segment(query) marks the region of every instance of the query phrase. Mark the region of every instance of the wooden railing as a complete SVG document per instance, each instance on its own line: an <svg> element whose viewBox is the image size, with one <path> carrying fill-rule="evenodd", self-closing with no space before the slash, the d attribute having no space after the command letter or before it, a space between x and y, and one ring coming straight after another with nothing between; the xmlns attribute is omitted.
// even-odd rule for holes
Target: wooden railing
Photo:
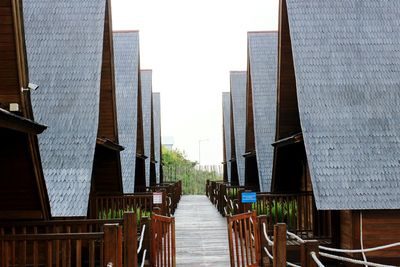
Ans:
<svg viewBox="0 0 400 267"><path fill-rule="evenodd" d="M167 182L160 184L148 187L142 187L137 189L143 192L165 192L166 195L163 204L166 207L162 207L161 210L160 214L167 216L171 216L175 211L180 200L182 193L182 185L181 181L178 181L174 182Z"/></svg>
<svg viewBox="0 0 400 267"><path fill-rule="evenodd" d="M153 214L151 220L151 266L158 267L175 267L176 263L175 236L175 219L172 217L167 217Z"/></svg>
<svg viewBox="0 0 400 267"><path fill-rule="evenodd" d="M103 232L81 233L72 233L68 232L64 233L38 234L20 234L0 235L0 250L1 266L53 266L105 266L108 262L116 266L122 266L122 228L116 224L105 224Z"/></svg>
<svg viewBox="0 0 400 267"><path fill-rule="evenodd" d="M124 266L131 267L138 267L138 257L136 252L138 236L141 226L138 222L136 214L131 212L127 212L123 215L123 219L101 220L96 219L33 221L4 222L0 224L0 249L2 253L7 249L8 255L4 254L0 254L0 259L8 258L8 265L4 261L0 260L0 266L13 266L18 262L21 257L26 264L18 265L19 266L38 266L34 263L45 264L52 261L54 266L79 266L79 262L84 266L105 266L98 264L105 262L104 258L106 255L103 249L104 242L96 239L102 233L107 234L106 225L118 225L123 228L123 233L118 231L118 235L123 234ZM118 243L118 251L122 249L122 243ZM19 246L18 241L22 244L26 244L26 246ZM122 259L122 254L117 257ZM6 247L6 241L10 244ZM62 251L58 255L56 251ZM93 240L88 240L90 236ZM113 266L117 266L115 262Z"/></svg>
<svg viewBox="0 0 400 267"><path fill-rule="evenodd" d="M260 262L260 254L261 256L259 237L259 231L256 214L255 212L246 213L230 216L227 217L229 242L230 258L231 266L236 267L258 267Z"/></svg>
<svg viewBox="0 0 400 267"><path fill-rule="evenodd" d="M103 195L95 196L91 198L91 217L94 218L108 219L115 218L122 218L122 216L125 211L129 211L136 212L140 219L143 215L146 216L150 216L150 214L153 210L153 197L152 193L138 193L134 194L114 195Z"/></svg>
<svg viewBox="0 0 400 267"><path fill-rule="evenodd" d="M268 231L273 231L273 225L277 223L287 223L288 229L304 236L312 236L314 223L313 219L314 205L312 192L304 192L306 193L290 194L281 194L261 193L257 193L257 202L252 205L252 209L256 211L258 215L265 215L267 219Z"/></svg>

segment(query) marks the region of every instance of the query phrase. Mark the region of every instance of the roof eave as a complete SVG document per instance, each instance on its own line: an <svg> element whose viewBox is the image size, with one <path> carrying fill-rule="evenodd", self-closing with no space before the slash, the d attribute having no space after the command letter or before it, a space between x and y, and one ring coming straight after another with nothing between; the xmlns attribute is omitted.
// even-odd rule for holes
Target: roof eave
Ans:
<svg viewBox="0 0 400 267"><path fill-rule="evenodd" d="M29 134L36 134L34 135L41 134L45 129L46 131L47 127L48 126L40 124L31 120L15 114L6 110L0 108L0 127L2 127Z"/></svg>
<svg viewBox="0 0 400 267"><path fill-rule="evenodd" d="M105 138L100 138L98 137L96 141L96 144L100 145L111 150L116 151L123 151L125 148L117 143L112 141L112 140Z"/></svg>

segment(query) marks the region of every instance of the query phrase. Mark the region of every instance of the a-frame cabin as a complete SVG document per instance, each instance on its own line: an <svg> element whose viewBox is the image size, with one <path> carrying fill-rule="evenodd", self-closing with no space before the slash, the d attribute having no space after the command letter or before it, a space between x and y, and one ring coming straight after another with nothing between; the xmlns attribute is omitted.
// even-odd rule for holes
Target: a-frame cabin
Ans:
<svg viewBox="0 0 400 267"><path fill-rule="evenodd" d="M35 122L32 112L29 84L31 80L28 75L26 51L25 46L24 25L22 13L22 0L0 0L0 148L0 220L35 219L48 219L50 215L50 207L45 183L42 168L37 138L46 128L46 126Z"/></svg>
<svg viewBox="0 0 400 267"><path fill-rule="evenodd" d="M92 180L96 142L99 130L100 89L102 80L102 70L105 22L106 20L107 0L93 0L75 1L57 0L48 2L31 0L24 0L25 33L30 79L39 85L39 89L31 93L34 117L39 121L44 122L50 127L39 138L39 144L44 174L50 201L52 217L86 217L88 213L90 192Z"/></svg>
<svg viewBox="0 0 400 267"><path fill-rule="evenodd" d="M232 159L236 164L238 183L241 186L243 186L245 181L245 161L244 154L245 156L246 134L246 82L247 76L246 71L231 71L230 74L231 105L231 129L232 141L235 145L232 145ZM232 173L231 179L234 178L235 173ZM235 166L233 170L235 171Z"/></svg>
<svg viewBox="0 0 400 267"><path fill-rule="evenodd" d="M162 156L161 133L161 103L160 94L159 92L155 92L151 95L153 95L153 126L154 146L154 150L155 172L155 176L156 184L159 184L163 182L162 171Z"/></svg>
<svg viewBox="0 0 400 267"><path fill-rule="evenodd" d="M290 185L292 190L312 190L316 208L332 218L333 237L339 247L348 249L365 248L399 242L400 220L400 185L398 181L400 170L399 154L400 148L399 137L400 113L399 98L400 74L399 59L400 33L397 29L400 3L396 1L335 1L325 0L312 2L308 1L281 0L280 9L279 43L278 114L278 139L274 180L275 189L282 189L285 183ZM399 246L388 249L365 253L368 261L399 265ZM293 181L287 182L282 168L297 170L290 176ZM292 147L292 156L284 153L280 147Z"/></svg>
<svg viewBox="0 0 400 267"><path fill-rule="evenodd" d="M139 35L138 31L119 31L113 33L115 65L116 89L117 102L118 128L119 139L120 143L125 149L121 154L123 185L123 189L124 193L134 193L137 187L145 187L143 143L143 128L141 108L140 78L139 57Z"/></svg>
<svg viewBox="0 0 400 267"><path fill-rule="evenodd" d="M99 114L98 130L95 150L92 176L91 191L91 197L98 195L118 195L123 193L122 177L121 170L120 152L124 149L119 143L117 121L117 114L115 85L114 62L114 51L113 44L111 6L110 0L106 0L106 4L104 26L103 49L101 73L100 93ZM98 216L92 212L91 216Z"/></svg>
<svg viewBox="0 0 400 267"><path fill-rule="evenodd" d="M223 126L223 163L222 161L223 167L223 173L224 181L230 183L231 181L232 164L231 160L232 156L231 149L231 136L230 132L231 130L230 123L231 125L230 118L231 113L230 111L231 107L230 106L230 98L231 100L230 92L223 92L222 95L222 104Z"/></svg>
<svg viewBox="0 0 400 267"><path fill-rule="evenodd" d="M247 37L248 39L248 59L246 109L246 166L245 185L257 190L264 192L269 192L271 187L272 170L273 162L273 148L271 145L275 140L276 104L276 82L277 50L277 32L249 32Z"/></svg>

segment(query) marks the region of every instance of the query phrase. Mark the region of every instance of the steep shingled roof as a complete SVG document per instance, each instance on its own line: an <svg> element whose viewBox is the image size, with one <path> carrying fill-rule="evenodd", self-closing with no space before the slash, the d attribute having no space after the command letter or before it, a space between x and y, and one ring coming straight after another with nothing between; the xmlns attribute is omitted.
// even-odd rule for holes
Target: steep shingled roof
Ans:
<svg viewBox="0 0 400 267"><path fill-rule="evenodd" d="M158 93L153 93L153 114L154 136L154 149L156 165L156 184L160 183L160 179L161 155L161 108L160 93L156 92Z"/></svg>
<svg viewBox="0 0 400 267"><path fill-rule="evenodd" d="M238 172L239 184L244 186L245 172L245 160L243 156L245 154L246 132L246 83L247 75L246 71L232 71L230 74L231 102L233 110L233 119L235 140L236 158Z"/></svg>
<svg viewBox="0 0 400 267"><path fill-rule="evenodd" d="M399 28L400 2L395 0L383 1L361 0L338 1L324 0L315 1L301 0L287 0L287 6L297 87L300 116L317 208L324 209L400 209L400 93L400 33Z"/></svg>
<svg viewBox="0 0 400 267"><path fill-rule="evenodd" d="M223 132L225 143L225 151L224 151L227 167L227 176L228 182L231 182L231 151L231 143L230 122L230 99L231 97L230 92L223 92L222 95L222 100L223 122Z"/></svg>
<svg viewBox="0 0 400 267"><path fill-rule="evenodd" d="M260 186L260 191L269 192L271 188L271 185L274 151L271 145L275 140L275 135L277 92L277 32L250 32L248 35L248 55L250 80L252 92L255 143Z"/></svg>
<svg viewBox="0 0 400 267"><path fill-rule="evenodd" d="M121 154L122 176L124 193L134 193L136 153L137 129L137 122L138 118L137 109L138 97L139 75L139 32L131 31L133 32L114 32L114 56L116 88L116 94L119 144L126 148Z"/></svg>
<svg viewBox="0 0 400 267"><path fill-rule="evenodd" d="M49 196L52 216L86 216L88 205L94 153L98 126L99 96L102 56L104 21L106 0L59 0L47 1L23 0L26 43L30 81L38 84L41 88L31 94L34 116L36 120L48 125L48 130L38 137L44 175Z"/></svg>
<svg viewBox="0 0 400 267"><path fill-rule="evenodd" d="M150 186L150 174L151 152L151 146L152 138L151 131L152 109L152 70L141 70L141 78L140 76L141 82L142 109L143 123L144 145L144 153L147 157L145 160L145 174L146 186Z"/></svg>

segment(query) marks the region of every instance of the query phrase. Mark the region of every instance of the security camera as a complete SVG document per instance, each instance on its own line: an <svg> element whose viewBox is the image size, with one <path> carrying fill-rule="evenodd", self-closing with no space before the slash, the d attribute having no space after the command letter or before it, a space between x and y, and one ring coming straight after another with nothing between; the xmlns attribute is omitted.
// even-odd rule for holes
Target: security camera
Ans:
<svg viewBox="0 0 400 267"><path fill-rule="evenodd" d="M37 90L39 87L40 86L33 83L28 83L28 84L27 88L21 88L21 91L24 92L24 91Z"/></svg>
<svg viewBox="0 0 400 267"><path fill-rule="evenodd" d="M28 88L31 90L37 90L39 87L40 86L33 83L28 83Z"/></svg>

